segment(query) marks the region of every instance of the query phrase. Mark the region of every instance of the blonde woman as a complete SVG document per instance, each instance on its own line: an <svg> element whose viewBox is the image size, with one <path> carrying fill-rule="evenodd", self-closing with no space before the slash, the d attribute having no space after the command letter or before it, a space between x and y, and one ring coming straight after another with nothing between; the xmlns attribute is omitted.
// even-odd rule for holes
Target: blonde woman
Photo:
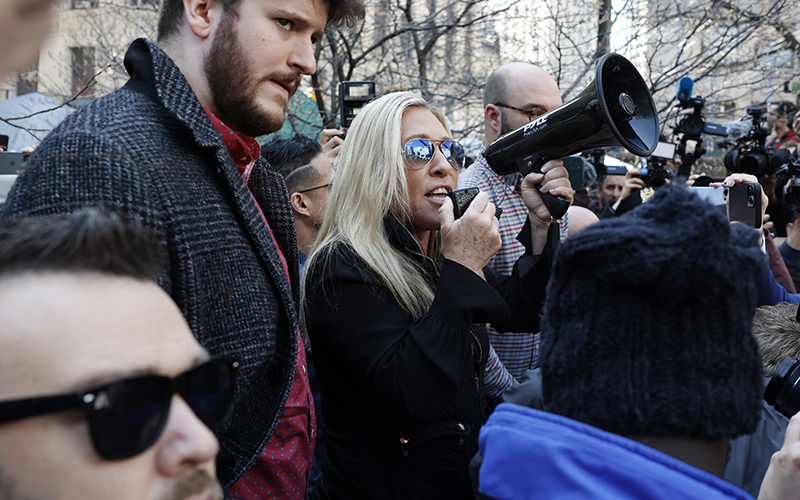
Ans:
<svg viewBox="0 0 800 500"><path fill-rule="evenodd" d="M489 345L484 328L474 324L494 322L511 331L538 331L538 314L549 272L546 246L551 219L536 188L572 199L572 189L561 161L548 162L541 174L529 174L520 188L531 215L520 236L528 248L511 277L498 277L484 267L501 245L495 208L481 193L461 218L454 221L451 202L445 193L455 189L464 158L463 149L452 138L442 115L414 93L393 93L380 98L364 107L352 124L340 154L325 219L306 268L303 306L320 384L325 425L325 455L322 478L315 487L312 499L446 499L473 498L466 465L477 450L477 434L485 418L481 385Z"/></svg>

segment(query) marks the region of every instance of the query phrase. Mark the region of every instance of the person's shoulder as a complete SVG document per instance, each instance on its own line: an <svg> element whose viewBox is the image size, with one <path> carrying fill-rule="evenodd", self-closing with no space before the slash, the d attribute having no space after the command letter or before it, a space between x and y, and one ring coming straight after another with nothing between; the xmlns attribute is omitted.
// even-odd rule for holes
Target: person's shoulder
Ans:
<svg viewBox="0 0 800 500"><path fill-rule="evenodd" d="M122 140L133 135L140 134L152 136L152 124L164 121L158 108L143 95L122 87L81 107L67 117L41 142L44 146L48 141L58 140L68 135L82 133L100 138L109 137L113 141Z"/></svg>
<svg viewBox="0 0 800 500"><path fill-rule="evenodd" d="M374 281L376 278L367 265L352 246L344 242L334 242L323 247L314 253L307 262L305 271L309 277L308 283L319 283L330 280Z"/></svg>
<svg viewBox="0 0 800 500"><path fill-rule="evenodd" d="M489 182L490 177L493 173L485 162L478 160L472 164L466 169L460 173L458 183L459 187L480 187L485 185Z"/></svg>

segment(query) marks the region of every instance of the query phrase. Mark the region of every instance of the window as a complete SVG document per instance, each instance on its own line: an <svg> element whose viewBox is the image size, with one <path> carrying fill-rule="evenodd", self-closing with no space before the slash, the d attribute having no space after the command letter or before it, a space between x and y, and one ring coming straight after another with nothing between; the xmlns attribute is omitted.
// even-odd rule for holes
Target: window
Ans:
<svg viewBox="0 0 800 500"><path fill-rule="evenodd" d="M79 93L82 95L87 95L91 94L91 88L84 89L94 76L94 47L70 47L72 60L71 63L71 89L73 96Z"/></svg>
<svg viewBox="0 0 800 500"><path fill-rule="evenodd" d="M16 85L16 91L18 96L37 91L38 89L38 56L36 61L18 74Z"/></svg>
<svg viewBox="0 0 800 500"><path fill-rule="evenodd" d="M127 0L129 7L137 7L141 8L144 7L148 7L158 9L160 5L160 0Z"/></svg>
<svg viewBox="0 0 800 500"><path fill-rule="evenodd" d="M69 9L87 9L96 8L98 5L98 0L69 0Z"/></svg>

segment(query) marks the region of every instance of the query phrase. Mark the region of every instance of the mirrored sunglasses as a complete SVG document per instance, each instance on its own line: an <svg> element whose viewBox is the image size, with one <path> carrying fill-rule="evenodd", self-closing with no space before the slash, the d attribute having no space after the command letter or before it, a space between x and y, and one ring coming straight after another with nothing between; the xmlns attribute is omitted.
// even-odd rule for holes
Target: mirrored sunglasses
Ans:
<svg viewBox="0 0 800 500"><path fill-rule="evenodd" d="M107 459L123 459L137 455L152 446L159 438L166 424L173 394L180 394L201 421L212 429L225 423L233 413L236 372L239 364L235 359L213 359L174 377L147 375L122 379L67 394L0 402L0 423L9 422L35 416L82 408L87 417L92 441L99 455Z"/></svg>
<svg viewBox="0 0 800 500"><path fill-rule="evenodd" d="M457 142L453 141L433 141L426 139L412 139L405 144L404 151L405 157L410 168L415 169L421 169L428 165L432 160L438 146L444 156L455 170L460 170L464 167L465 161L465 152L463 146Z"/></svg>

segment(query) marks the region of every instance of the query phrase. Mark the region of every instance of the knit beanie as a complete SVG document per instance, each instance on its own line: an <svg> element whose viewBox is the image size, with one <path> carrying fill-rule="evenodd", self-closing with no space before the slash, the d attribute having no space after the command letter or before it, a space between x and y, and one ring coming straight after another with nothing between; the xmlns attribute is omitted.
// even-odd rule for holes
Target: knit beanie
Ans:
<svg viewBox="0 0 800 500"><path fill-rule="evenodd" d="M565 240L557 251L543 312L540 346L540 361L546 410L625 436L653 435L689 437L707 441L722 440L753 432L760 415L762 387L760 354L751 330L756 304L755 276L763 270L764 256L758 247L758 232L738 224L730 225L723 214L681 186L660 187L650 201L621 217L604 220Z"/></svg>

